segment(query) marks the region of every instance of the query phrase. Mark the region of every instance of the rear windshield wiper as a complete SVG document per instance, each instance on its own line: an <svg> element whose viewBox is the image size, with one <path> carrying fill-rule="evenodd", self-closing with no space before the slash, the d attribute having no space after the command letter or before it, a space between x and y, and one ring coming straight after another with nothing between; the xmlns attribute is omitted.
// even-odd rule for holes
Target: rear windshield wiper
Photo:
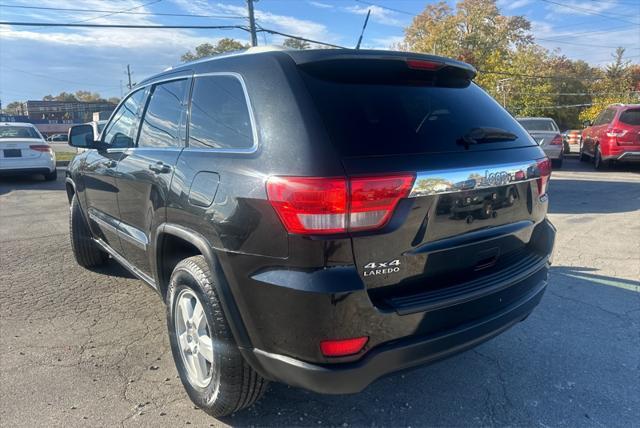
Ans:
<svg viewBox="0 0 640 428"><path fill-rule="evenodd" d="M493 142L508 141L512 141L517 140L518 136L506 130L500 128L484 127L472 128L467 134L462 136L457 140L457 144L464 145L467 150L471 144L477 144Z"/></svg>

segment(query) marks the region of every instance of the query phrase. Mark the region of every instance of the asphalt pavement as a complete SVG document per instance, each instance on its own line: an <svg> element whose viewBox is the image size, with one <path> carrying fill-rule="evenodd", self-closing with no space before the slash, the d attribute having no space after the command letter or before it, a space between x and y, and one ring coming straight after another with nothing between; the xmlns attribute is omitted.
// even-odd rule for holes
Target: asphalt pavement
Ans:
<svg viewBox="0 0 640 428"><path fill-rule="evenodd" d="M218 421L192 406L177 377L167 339L164 307L158 295L113 262L94 272L75 265L68 238L68 207L62 176L55 182L45 182L40 178L1 178L0 191L0 426L339 426L581 426L638 426L640 415L640 168L627 166L600 173L574 159L567 159L562 170L554 172L550 187L550 218L558 230L554 265L551 270L549 287L540 305L529 318L502 335L470 351L436 364L381 379L358 395L324 396L273 383L265 397L250 409Z"/></svg>

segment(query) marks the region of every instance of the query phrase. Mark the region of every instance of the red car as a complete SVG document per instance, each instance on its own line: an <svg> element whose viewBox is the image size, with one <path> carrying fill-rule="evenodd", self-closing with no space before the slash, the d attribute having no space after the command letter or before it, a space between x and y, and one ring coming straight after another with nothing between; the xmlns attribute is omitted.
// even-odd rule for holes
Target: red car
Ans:
<svg viewBox="0 0 640 428"><path fill-rule="evenodd" d="M593 158L596 169L604 169L611 161L640 161L640 104L615 104L608 107L592 122L585 123L586 127L583 131L580 157L583 162Z"/></svg>

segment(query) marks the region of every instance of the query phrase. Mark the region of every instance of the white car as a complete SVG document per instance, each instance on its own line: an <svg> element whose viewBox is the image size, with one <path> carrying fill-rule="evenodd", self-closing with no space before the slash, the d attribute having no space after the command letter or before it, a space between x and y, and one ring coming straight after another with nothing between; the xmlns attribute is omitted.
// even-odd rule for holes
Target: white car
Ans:
<svg viewBox="0 0 640 428"><path fill-rule="evenodd" d="M37 129L31 123L5 122L0 122L0 175L29 174L43 174L46 180L51 181L56 179L57 175L55 154L51 147Z"/></svg>

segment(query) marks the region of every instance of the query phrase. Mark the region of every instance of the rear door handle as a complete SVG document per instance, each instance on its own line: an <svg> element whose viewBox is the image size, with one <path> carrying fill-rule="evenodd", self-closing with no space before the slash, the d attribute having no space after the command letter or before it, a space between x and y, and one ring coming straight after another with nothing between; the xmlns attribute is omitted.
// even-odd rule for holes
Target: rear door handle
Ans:
<svg viewBox="0 0 640 428"><path fill-rule="evenodd" d="M148 168L152 171L156 173L167 173L171 171L171 166L166 164L161 161L151 164L149 164Z"/></svg>

